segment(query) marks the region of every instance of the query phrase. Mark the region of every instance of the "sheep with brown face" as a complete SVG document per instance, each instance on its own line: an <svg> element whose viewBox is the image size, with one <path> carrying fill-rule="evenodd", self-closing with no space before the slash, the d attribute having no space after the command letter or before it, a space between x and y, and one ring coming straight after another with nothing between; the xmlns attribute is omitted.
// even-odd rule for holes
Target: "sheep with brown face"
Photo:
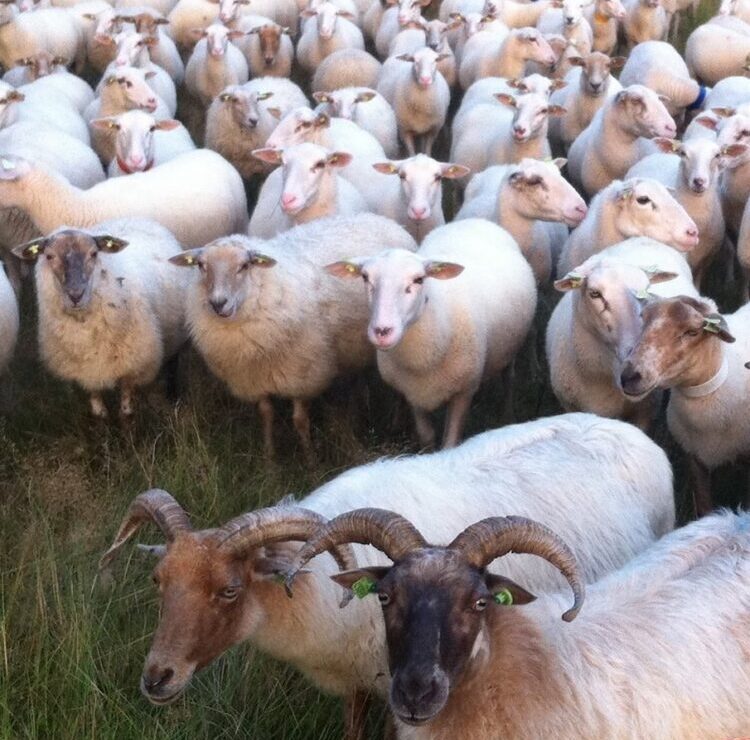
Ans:
<svg viewBox="0 0 750 740"><path fill-rule="evenodd" d="M667 414L668 426L674 437L691 457L696 509L700 515L711 511L710 470L722 464L742 458L750 452L750 422L745 411L750 395L750 375L743 365L750 356L750 303L728 316L720 316L710 300L679 296L649 303L643 310L643 328L639 341L630 354L622 370L621 383L624 393L631 398L640 398L655 388L672 389Z"/></svg>
<svg viewBox="0 0 750 740"><path fill-rule="evenodd" d="M364 568L331 576L333 580L362 598L374 593L382 605L392 678L390 701L400 740L509 740L517 738L559 738L565 740L613 737L613 728L626 728L626 736L670 740L717 740L745 733L750 709L747 624L750 589L750 515L725 512L694 523L664 538L627 566L587 588L586 604L578 616L585 596L580 566L571 550L554 532L532 520L514 516L489 518L468 527L446 547L430 546L409 521L390 511L367 509L346 513L330 521L299 552L296 567L324 549L350 542L370 543L394 560L390 568ZM564 574L574 594L574 604L564 612L565 594L546 595L530 606L535 597L515 582L488 574L486 568L495 559L510 553L530 553L546 560Z"/></svg>

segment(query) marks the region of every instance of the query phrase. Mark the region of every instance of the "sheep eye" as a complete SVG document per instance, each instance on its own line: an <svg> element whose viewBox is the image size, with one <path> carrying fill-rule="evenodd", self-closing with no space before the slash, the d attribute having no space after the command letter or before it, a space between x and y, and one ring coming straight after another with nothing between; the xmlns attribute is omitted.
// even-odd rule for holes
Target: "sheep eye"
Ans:
<svg viewBox="0 0 750 740"><path fill-rule="evenodd" d="M685 332L686 335L694 337L699 335L700 331L701 330L695 329L690 329Z"/></svg>
<svg viewBox="0 0 750 740"><path fill-rule="evenodd" d="M249 268L250 264L250 261L248 261L244 263L239 267L237 272L240 273L245 271Z"/></svg>
<svg viewBox="0 0 750 740"><path fill-rule="evenodd" d="M52 261L54 258L55 257L51 254L46 254L46 258L48 261Z"/></svg>
<svg viewBox="0 0 750 740"><path fill-rule="evenodd" d="M473 605L473 610L479 612L484 611L488 604L487 600L484 598L480 598L475 601Z"/></svg>
<svg viewBox="0 0 750 740"><path fill-rule="evenodd" d="M133 87L133 83L129 80L125 82L126 88L130 89Z"/></svg>
<svg viewBox="0 0 750 740"><path fill-rule="evenodd" d="M156 125L152 125L149 130L151 132L155 132L156 130Z"/></svg>
<svg viewBox="0 0 750 740"><path fill-rule="evenodd" d="M424 277L418 277L414 279L413 283L419 285L423 284L424 280Z"/></svg>
<svg viewBox="0 0 750 740"><path fill-rule="evenodd" d="M381 605L381 606L385 606L389 604L391 600L389 595L387 593L379 592L378 593L378 599Z"/></svg>
<svg viewBox="0 0 750 740"><path fill-rule="evenodd" d="M750 130L743 130L740 135L742 137L749 137L750 135Z"/></svg>
<svg viewBox="0 0 750 740"><path fill-rule="evenodd" d="M636 198L637 203L641 205L645 205L649 203L650 203L650 198L647 196L640 196Z"/></svg>
<svg viewBox="0 0 750 740"><path fill-rule="evenodd" d="M595 290L591 290L590 292L589 290L589 297L593 299L597 299L602 298L602 295L600 291Z"/></svg>
<svg viewBox="0 0 750 740"><path fill-rule="evenodd" d="M228 601L234 601L239 593L239 589L230 587L222 590L218 594L221 599Z"/></svg>
<svg viewBox="0 0 750 740"><path fill-rule="evenodd" d="M362 273L361 277L366 284L369 283L369 275L365 273Z"/></svg>
<svg viewBox="0 0 750 740"><path fill-rule="evenodd" d="M311 171L315 172L321 170L325 167L325 163L324 161L320 161L316 163L315 163L311 170Z"/></svg>
<svg viewBox="0 0 750 740"><path fill-rule="evenodd" d="M405 173L401 172L399 172L399 177L402 181L406 180L406 176Z"/></svg>

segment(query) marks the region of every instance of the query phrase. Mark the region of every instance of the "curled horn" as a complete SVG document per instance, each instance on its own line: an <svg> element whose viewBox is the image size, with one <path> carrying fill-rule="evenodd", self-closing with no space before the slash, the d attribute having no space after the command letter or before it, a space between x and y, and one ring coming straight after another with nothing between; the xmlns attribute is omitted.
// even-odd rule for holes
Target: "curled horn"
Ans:
<svg viewBox="0 0 750 740"><path fill-rule="evenodd" d="M574 594L574 605L561 616L566 621L572 621L577 615L582 605L585 594L585 587L583 577L575 555L559 536L542 524L522 517L511 516L487 518L470 526L454 539L448 548L461 552L471 565L477 568L484 568L497 558L512 552L536 555L545 559L557 568L567 580Z"/></svg>
<svg viewBox="0 0 750 740"><path fill-rule="evenodd" d="M426 547L427 543L417 529L405 518L393 512L375 508L364 508L342 514L333 519L303 546L297 556L294 567L288 573L286 584L290 585L299 569L312 558L324 551L345 543L357 543L373 545L396 563L415 549Z"/></svg>
<svg viewBox="0 0 750 740"><path fill-rule="evenodd" d="M192 528L187 514L171 494L161 489L151 489L137 496L131 504L112 545L102 557L99 562L99 570L106 568L112 561L124 544L133 537L142 524L152 521L160 527L168 542L172 542L178 533L184 531L191 531Z"/></svg>

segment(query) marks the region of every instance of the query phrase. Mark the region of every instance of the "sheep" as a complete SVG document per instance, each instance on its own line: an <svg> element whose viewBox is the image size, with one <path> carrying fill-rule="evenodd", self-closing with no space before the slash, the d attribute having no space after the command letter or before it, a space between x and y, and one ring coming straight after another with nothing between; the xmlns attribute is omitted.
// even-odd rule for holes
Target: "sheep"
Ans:
<svg viewBox="0 0 750 740"><path fill-rule="evenodd" d="M661 0L622 0L627 11L623 22L623 29L628 51L632 51L638 44L652 40L659 40L665 38L667 34L669 20L667 12Z"/></svg>
<svg viewBox="0 0 750 740"><path fill-rule="evenodd" d="M245 35L243 31L232 30L221 24L215 23L204 29L196 29L196 33L200 38L187 62L185 74L185 86L188 92L207 108L221 91L228 86L244 84L250 78L247 62L242 52L231 42Z"/></svg>
<svg viewBox="0 0 750 740"><path fill-rule="evenodd" d="M632 50L622 70L619 81L625 87L635 84L641 84L666 98L665 105L672 116L701 108L706 95L707 89L691 78L686 65L681 56L672 45L662 41L648 41L639 44Z"/></svg>
<svg viewBox="0 0 750 740"><path fill-rule="evenodd" d="M738 20L739 28L730 28L711 22L699 26L691 33L686 42L684 58L691 75L708 85L714 85L729 76L740 76L745 73L750 52L750 25Z"/></svg>
<svg viewBox="0 0 750 740"><path fill-rule="evenodd" d="M722 464L732 462L747 455L750 432L744 409L750 390L750 376L745 367L750 347L750 337L746 328L750 314L750 303L729 315L719 315L712 301L685 296L649 302L643 310L643 331L622 369L620 382L627 397L638 398L656 388L671 389L667 415L667 424L672 435L689 455L696 513L700 516L712 510L710 471Z"/></svg>
<svg viewBox="0 0 750 740"><path fill-rule="evenodd" d="M746 22L750 22L750 6L746 0L723 0L719 8L718 15L734 15Z"/></svg>
<svg viewBox="0 0 750 740"><path fill-rule="evenodd" d="M83 14L82 21L88 21L84 34L87 63L94 71L101 74L113 60L116 53L116 46L113 36L122 31L124 21L113 7L107 7L95 12Z"/></svg>
<svg viewBox="0 0 750 740"><path fill-rule="evenodd" d="M219 4L210 0L179 0L167 16L169 23L170 34L179 50L184 53L191 52L197 40L193 34L193 29L199 27L206 27L218 19L219 15Z"/></svg>
<svg viewBox="0 0 750 740"><path fill-rule="evenodd" d="M378 368L384 381L404 394L412 409L419 441L423 447L433 446L436 437L429 413L448 404L442 447L454 447L459 441L471 401L482 380L506 370L506 405L510 409L510 377L515 356L524 342L533 321L537 296L533 272L509 233L483 219L468 219L436 228L426 237L417 254L395 249L330 265L329 272L344 278L363 277L372 309L367 336L377 349ZM434 280L452 280L444 284Z"/></svg>
<svg viewBox="0 0 750 740"><path fill-rule="evenodd" d="M250 178L257 174L268 171L268 166L252 156L252 150L264 147L268 138L280 122L274 114L283 117L291 110L307 105L307 99L299 87L289 80L273 77L261 77L252 80L242 86L229 87L221 92L209 107L206 118L206 147L219 153L232 163L244 178Z"/></svg>
<svg viewBox="0 0 750 740"><path fill-rule="evenodd" d="M15 290L5 270L0 264L0 376L5 372L13 356L17 340L19 325L19 310Z"/></svg>
<svg viewBox="0 0 750 740"><path fill-rule="evenodd" d="M149 170L187 152L195 150L195 145L185 127L174 119L166 119L159 121L149 114L139 110L132 110L111 118L95 119L91 122L92 127L112 129L116 132L114 141L115 155L108 167L109 178Z"/></svg>
<svg viewBox="0 0 750 740"><path fill-rule="evenodd" d="M76 22L63 8L43 8L32 13L21 13L14 3L8 2L0 5L0 63L6 69L11 69L17 60L25 58L43 50L71 61L77 73L81 71L85 60L85 54L82 37Z"/></svg>
<svg viewBox="0 0 750 740"><path fill-rule="evenodd" d="M184 84L185 66L176 45L171 36L161 29L170 23L164 16L150 9L137 9L141 12L124 12L122 5L118 5L118 21L122 23L130 23L134 24L136 32L153 39L148 51L151 61L165 70L177 86Z"/></svg>
<svg viewBox="0 0 750 740"><path fill-rule="evenodd" d="M422 20L421 11L423 6L429 5L429 0L396 0L384 12L374 39L376 51L380 58L385 58L390 54L389 49L392 42L399 32L411 23Z"/></svg>
<svg viewBox="0 0 750 740"><path fill-rule="evenodd" d="M439 62L438 67L451 88L455 87L458 79L457 60L448 40L448 33L454 27L455 23L446 23L438 19L434 19L427 22L424 27L425 37L425 45L434 50L439 54L446 55L443 60Z"/></svg>
<svg viewBox="0 0 750 740"><path fill-rule="evenodd" d="M300 17L305 17L304 11L300 12L296 0L255 0L251 3L240 0L219 0L219 19L224 23L231 26L236 22L240 20L243 15L254 15L267 17L284 27L288 27L293 35L297 35Z"/></svg>
<svg viewBox="0 0 750 740"><path fill-rule="evenodd" d="M460 66L461 61L473 50L477 50L477 56L481 57L479 50L489 47L495 47L499 39L504 38L508 35L509 29L501 22L496 19L481 12L469 12L467 13L452 13L448 19L454 32L451 37L455 50L455 56Z"/></svg>
<svg viewBox="0 0 750 740"><path fill-rule="evenodd" d="M411 157L419 151L430 156L435 139L445 122L450 101L450 89L445 79L436 67L442 56L427 46L412 54L389 59L383 68L377 90L392 106L398 122L399 135Z"/></svg>
<svg viewBox="0 0 750 740"><path fill-rule="evenodd" d="M344 610L337 608L338 589L325 576L337 572L337 564L327 555L310 561L310 577L298 577L292 601L274 584L272 572L286 569L299 547L293 540L308 538L324 518L376 502L414 520L433 541L449 543L463 526L479 517L520 512L559 528L579 554L588 583L621 566L673 527L674 511L671 468L663 451L634 426L582 414L567 414L485 432L451 450L431 454L394 457L348 470L291 507L289 502L241 516L218 529L191 532L188 517L168 493L156 489L140 495L132 502L112 545L100 562L105 570L143 523L156 523L167 545L154 550L163 556L155 574L163 589L161 621L143 669L142 692L154 703L163 704L182 695L199 666L205 666L234 644L249 640L266 653L290 663L325 691L348 697L350 707L363 692L386 696L389 684L383 627L370 600L355 600ZM182 565L200 551L200 580L243 565L235 616L225 623L225 609L209 609L204 597L183 608L194 588L188 585ZM490 566L490 570L523 581L528 587L547 592L557 590L564 583L556 571L538 559L520 555ZM354 545L357 566L388 565L388 560L373 548ZM218 593L229 584L214 582ZM261 612L270 619L254 619Z"/></svg>
<svg viewBox="0 0 750 740"><path fill-rule="evenodd" d="M548 124L551 117L564 115L565 109L560 106L551 104L546 95L532 92L516 96L498 92L495 97L504 105L500 110L496 104L475 105L454 126L451 159L465 164L476 173L491 165L518 162L525 158L548 158L551 152L547 136ZM477 131L482 131L482 138L477 136Z"/></svg>
<svg viewBox="0 0 750 740"><path fill-rule="evenodd" d="M152 383L163 363L175 355L187 338L184 322L183 291L187 288L185 277L167 261L182 249L168 230L150 220L122 219L100 223L86 230L63 229L15 248L14 252L21 260L36 261L35 275L39 320L38 326L40 356L47 369L61 379L78 383L89 395L91 412L95 418L107 418L107 409L102 398L102 391L118 388L120 392L120 415L127 419L134 414L134 394L136 389Z"/></svg>
<svg viewBox="0 0 750 740"><path fill-rule="evenodd" d="M216 153L204 149L187 153L152 170L102 182L85 191L76 187L55 172L20 157L0 157L0 208L22 208L42 233L48 233L63 225L79 228L85 228L109 219L134 216L153 219L172 231L185 248L201 245L227 233L245 232L248 221L245 191L240 177L234 168Z"/></svg>
<svg viewBox="0 0 750 740"><path fill-rule="evenodd" d="M534 273L538 286L548 285L558 256L568 236L567 226L574 228L582 222L587 210L583 200L559 172L566 160L547 162L524 158L517 165L493 166L474 176L466 188L463 205L456 215L456 220L468 218L485 218L503 227L515 240Z"/></svg>
<svg viewBox="0 0 750 740"><path fill-rule="evenodd" d="M593 45L592 50L612 56L617 48L619 23L625 18L626 12L621 0L595 0L584 8L584 15L591 26L593 35Z"/></svg>
<svg viewBox="0 0 750 740"><path fill-rule="evenodd" d="M499 2L495 0L485 0L483 9L486 14L496 17L510 28L535 27L543 13L550 7L550 3L543 0L537 0L533 3L517 2L513 0L503 0Z"/></svg>
<svg viewBox="0 0 750 740"><path fill-rule="evenodd" d="M353 157L346 152L334 152L315 144L303 143L284 150L276 149L257 149L253 155L270 165L282 165L266 179L261 189L249 225L249 236L260 238L270 238L297 225L327 216L339 215L348 216L367 211L366 202L354 186L337 174L337 170L346 167Z"/></svg>
<svg viewBox="0 0 750 740"><path fill-rule="evenodd" d="M242 400L257 403L262 420L264 451L270 457L274 453L272 395L293 400L293 423L305 453L311 455L309 404L340 375L356 372L372 362L372 352L363 329L367 321L367 303L359 286L343 287L320 268L332 260L344 258L353 248L372 255L384 245L413 250L413 239L394 223L371 214L322 218L297 227L266 241L236 235L213 242L204 248L185 252L172 260L175 264L201 267L201 276L193 281L186 299L187 318L193 342L213 373L227 384L231 393Z"/></svg>
<svg viewBox="0 0 750 740"><path fill-rule="evenodd" d="M62 69L67 71L68 60L62 57L54 56L45 50L41 50L24 58L15 61L13 67L5 72L2 77L3 81L15 87L28 83Z"/></svg>
<svg viewBox="0 0 750 740"><path fill-rule="evenodd" d="M750 211L746 204L738 234L736 249L737 258L742 269L743 273L743 293L742 297L745 304L750 298Z"/></svg>
<svg viewBox="0 0 750 740"><path fill-rule="evenodd" d="M745 103L750 102L750 79L744 76L730 76L720 81L713 87L707 90L706 96L703 106L704 112L708 112L717 107L736 108Z"/></svg>
<svg viewBox="0 0 750 740"><path fill-rule="evenodd" d="M312 92L330 91L347 87L362 87L375 88L380 75L382 65L377 59L365 51L358 49L340 49L325 58L317 67L312 78L311 88Z"/></svg>
<svg viewBox="0 0 750 740"><path fill-rule="evenodd" d="M361 30L349 19L350 14L340 10L331 2L325 1L316 8L303 11L302 15L306 17L315 17L315 21L307 24L297 44L297 58L300 65L306 72L312 74L320 63L333 52L343 49L357 49L364 50L364 41Z"/></svg>
<svg viewBox="0 0 750 740"><path fill-rule="evenodd" d="M665 186L655 180L637 178L624 181L614 181L592 199L585 219L570 235L562 251L557 274L562 277L592 255L611 245L630 237L645 236L664 243L682 252L687 252L696 247L699 240L697 227L681 205L675 200Z"/></svg>
<svg viewBox="0 0 750 740"><path fill-rule="evenodd" d="M382 146L386 156L390 158L398 155L398 132L396 116L389 103L376 90L360 87L352 87L323 92L314 92L313 97L322 106L318 109L334 117L344 118L352 121L375 137Z"/></svg>
<svg viewBox="0 0 750 740"><path fill-rule="evenodd" d="M252 24L245 22L236 25L246 32L245 37L236 41L236 45L244 54L248 64L249 72L251 77L269 76L282 77L290 77L294 55L294 47L290 37L291 29L280 25L267 18L256 17Z"/></svg>
<svg viewBox="0 0 750 740"><path fill-rule="evenodd" d="M550 97L551 103L564 107L565 113L560 117L555 117L550 121L549 134L552 149L558 151L562 150L567 151L573 142L582 131L589 126L595 115L607 101L622 89L620 82L612 76L611 71L621 68L625 62L625 57L609 57L603 53L595 51L583 57L572 57L568 59L574 68L569 71L565 77L566 87L556 91Z"/></svg>
<svg viewBox="0 0 750 740"><path fill-rule="evenodd" d="M644 304L650 295L673 296L682 294L697 297L690 268L683 256L670 247L648 238L637 237L610 246L588 259L555 283L555 287L565 294L552 313L546 332L546 354L549 364L551 385L557 399L566 411L585 411L630 422L647 432L651 426L662 399L658 393L634 401L623 395L619 379L625 358L636 342L642 328L641 313Z"/></svg>
<svg viewBox="0 0 750 740"><path fill-rule="evenodd" d="M591 25L584 15L584 6L590 4L591 0L554 0L549 8L543 12L535 27L545 35L556 34L563 36L567 41L574 44L579 54L585 55L591 52L593 48L593 33Z"/></svg>
<svg viewBox="0 0 750 740"><path fill-rule="evenodd" d="M504 36L500 33L488 34L484 42L467 50L461 60L459 71L459 81L462 88L466 89L479 78L494 76L513 79L523 76L525 66L527 62L534 61L550 67L556 63L556 57L546 38L537 30L532 28L514 29Z"/></svg>
<svg viewBox="0 0 750 740"><path fill-rule="evenodd" d="M173 10L176 4L176 0L149 0L146 6L151 13L166 20L166 16ZM117 0L116 4L119 11L128 11L132 8L140 11L143 5L142 0Z"/></svg>
<svg viewBox="0 0 750 740"><path fill-rule="evenodd" d="M468 527L446 547L431 546L411 522L393 512L370 508L344 513L320 528L299 552L284 582L289 587L300 566L326 548L366 540L394 562L390 568L367 567L329 576L349 592L352 587L364 597L373 592L382 606L391 679L389 701L400 740L447 740L458 736L481 740L496 740L500 726L505 737L605 738L623 730L635 737L658 737L667 740L719 740L745 733L750 705L745 689L750 683L747 655L748 558L750 515L724 512L671 534L618 571L587 588L580 563L585 559L547 526L523 516L493 516ZM511 552L533 554L553 565L566 577L574 596L572 608L562 594L547 595L527 607L536 597L517 582L485 570L490 562ZM706 667L697 676L696 664Z"/></svg>
<svg viewBox="0 0 750 740"><path fill-rule="evenodd" d="M378 190L378 203L377 212L392 219L404 227L419 244L435 228L444 224L445 220L442 205L443 192L441 183L446 179L453 180L464 177L470 173L468 168L457 164L441 163L421 153L413 157L399 161L382 162L373 164L374 170L385 175L398 175L398 178L389 178Z"/></svg>
<svg viewBox="0 0 750 740"><path fill-rule="evenodd" d="M689 251L686 256L694 276L696 286L700 287L708 267L721 248L725 235L725 225L722 209L719 178L726 161L719 145L714 141L700 138L681 142L668 139L654 139L663 153L653 154L640 161L628 171L626 178L645 177L657 180L673 191L674 198L685 210L697 226L699 235L698 245Z"/></svg>
<svg viewBox="0 0 750 740"><path fill-rule="evenodd" d="M90 143L90 136L85 122L66 96L53 90L26 87L26 92L20 92L4 82L0 82L0 128L7 128L19 122L41 124L63 132L87 145Z"/></svg>
<svg viewBox="0 0 750 740"><path fill-rule="evenodd" d="M623 89L604 103L594 116L591 123L574 141L570 148L568 158L568 169L573 185L579 185L591 197L613 181L624 176L629 168L644 156L656 151L655 145L645 139L657 137L675 138L676 124L655 92L642 85L632 85Z"/></svg>

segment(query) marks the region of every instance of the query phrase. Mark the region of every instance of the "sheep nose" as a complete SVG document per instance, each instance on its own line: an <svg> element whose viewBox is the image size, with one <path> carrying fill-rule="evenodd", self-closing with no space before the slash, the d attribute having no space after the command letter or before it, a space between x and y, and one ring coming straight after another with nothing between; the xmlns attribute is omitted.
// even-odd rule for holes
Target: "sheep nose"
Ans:
<svg viewBox="0 0 750 740"><path fill-rule="evenodd" d="M520 138L526 135L526 131L525 127L517 125L513 127L513 132L516 137Z"/></svg>
<svg viewBox="0 0 750 740"><path fill-rule="evenodd" d="M603 83L599 82L590 81L590 86L593 91L597 92L601 89L602 84Z"/></svg>
<svg viewBox="0 0 750 740"><path fill-rule="evenodd" d="M374 327L374 334L379 337L383 337L384 338L388 336L392 333L393 329L392 327Z"/></svg>
<svg viewBox="0 0 750 740"><path fill-rule="evenodd" d="M623 368L620 378L621 386L626 392L637 390L638 385L642 379L642 375L636 370L630 362L627 362Z"/></svg>
<svg viewBox="0 0 750 740"><path fill-rule="evenodd" d="M273 62L273 57L266 56L264 60L266 66L271 66Z"/></svg>
<svg viewBox="0 0 750 740"><path fill-rule="evenodd" d="M693 183L693 189L699 192L701 192L705 189L706 183L704 178L693 178L692 185Z"/></svg>
<svg viewBox="0 0 750 740"><path fill-rule="evenodd" d="M131 164L136 167L142 165L144 161L144 157L136 154L132 154L129 159Z"/></svg>
<svg viewBox="0 0 750 740"><path fill-rule="evenodd" d="M214 298L210 300L211 306L217 314L221 314L227 302L227 298Z"/></svg>
<svg viewBox="0 0 750 740"><path fill-rule="evenodd" d="M163 669L155 668L151 668L142 675L142 684L147 693L151 693L168 683L174 675L174 670L170 668Z"/></svg>
<svg viewBox="0 0 750 740"><path fill-rule="evenodd" d="M693 239L697 239L699 235L699 231L698 231L697 227L693 226L688 228L687 228L685 232L687 236Z"/></svg>
<svg viewBox="0 0 750 740"><path fill-rule="evenodd" d="M257 127L258 119L256 118L248 118L246 122L248 127L253 128Z"/></svg>
<svg viewBox="0 0 750 740"><path fill-rule="evenodd" d="M575 207L575 209L576 213L581 215L582 218L586 216L587 214L587 206L584 204L580 204Z"/></svg>
<svg viewBox="0 0 750 740"><path fill-rule="evenodd" d="M80 288L75 289L68 289L67 293L72 303L76 305L80 302L83 297L84 293L84 289Z"/></svg>
<svg viewBox="0 0 750 740"><path fill-rule="evenodd" d="M281 203L282 207L286 209L294 206L297 202L297 198L295 195L287 193L283 193L281 199Z"/></svg>
<svg viewBox="0 0 750 740"><path fill-rule="evenodd" d="M413 218L417 220L421 220L425 218L427 214L427 207L414 207L410 210L412 210Z"/></svg>

